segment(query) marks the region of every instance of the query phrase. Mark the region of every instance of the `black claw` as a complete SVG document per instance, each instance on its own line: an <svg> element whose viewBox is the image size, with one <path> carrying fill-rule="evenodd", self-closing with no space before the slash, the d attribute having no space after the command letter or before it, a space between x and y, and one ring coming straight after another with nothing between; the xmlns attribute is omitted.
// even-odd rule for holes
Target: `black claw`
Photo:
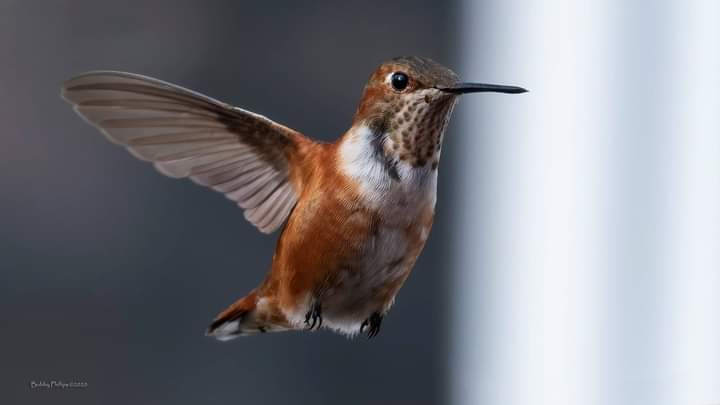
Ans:
<svg viewBox="0 0 720 405"><path fill-rule="evenodd" d="M362 322L360 329L360 333L364 333L363 332L367 326L368 328L367 336L369 340L374 337L379 333L383 318L383 316L376 312L372 314L369 318Z"/></svg>
<svg viewBox="0 0 720 405"><path fill-rule="evenodd" d="M317 326L316 330L321 328L323 320L322 319L321 306L317 302L312 305L311 310L306 313L305 320L305 324L308 325L308 330L313 330Z"/></svg>

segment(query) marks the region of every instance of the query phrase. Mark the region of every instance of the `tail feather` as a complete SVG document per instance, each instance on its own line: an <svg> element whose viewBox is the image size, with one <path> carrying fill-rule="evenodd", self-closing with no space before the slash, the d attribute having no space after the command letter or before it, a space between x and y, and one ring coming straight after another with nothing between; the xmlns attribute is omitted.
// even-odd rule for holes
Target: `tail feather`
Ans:
<svg viewBox="0 0 720 405"><path fill-rule="evenodd" d="M214 337L222 341L230 340L240 336L246 336L261 333L289 330L291 328L284 316L268 297L258 297L257 293L254 291L236 302L219 314L206 330L206 335Z"/></svg>

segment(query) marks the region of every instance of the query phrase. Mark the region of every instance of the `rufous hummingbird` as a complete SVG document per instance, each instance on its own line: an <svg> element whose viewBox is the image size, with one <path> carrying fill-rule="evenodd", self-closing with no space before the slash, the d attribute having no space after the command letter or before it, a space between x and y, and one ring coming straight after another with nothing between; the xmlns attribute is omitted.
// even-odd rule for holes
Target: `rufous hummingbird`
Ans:
<svg viewBox="0 0 720 405"><path fill-rule="evenodd" d="M112 71L97 71L80 75L65 82L61 94L86 121L100 129L111 141L127 148L136 158L151 162L161 173L174 178L188 177L194 182L222 193L244 210L244 217L262 232L271 233L283 226L266 279L256 288L218 315L206 333L221 340L264 332L327 328L351 336L361 333L374 337L428 238L433 221L436 198L437 172L444 132L460 94L479 92L524 93L520 87L460 82L453 71L429 59L418 57L399 57L381 64L369 79L349 130L334 143L320 143L265 117L166 82L139 75Z"/></svg>

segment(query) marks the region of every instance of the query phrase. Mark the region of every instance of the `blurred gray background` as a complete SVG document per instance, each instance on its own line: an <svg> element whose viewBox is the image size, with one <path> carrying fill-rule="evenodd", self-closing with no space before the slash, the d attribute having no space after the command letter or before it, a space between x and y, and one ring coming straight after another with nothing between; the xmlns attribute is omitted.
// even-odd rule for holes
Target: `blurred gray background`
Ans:
<svg viewBox="0 0 720 405"><path fill-rule="evenodd" d="M223 343L202 336L207 323L222 309L257 285L266 273L277 235L263 236L243 219L241 211L223 197L188 182L170 180L105 140L98 131L85 124L58 95L62 80L91 69L124 70L161 78L260 113L318 139L333 140L347 129L366 79L380 62L399 55L423 55L453 65L453 4L427 1L301 2L177 1L83 1L33 2L1 0L0 5L0 191L0 403L7 404L161 404L318 404L441 404L445 388L445 287L447 278L443 240L450 227L442 218L448 211L448 174L441 171L439 215L432 237L377 339L348 339L328 332L275 334ZM85 380L90 387L79 390L30 390L30 381Z"/></svg>

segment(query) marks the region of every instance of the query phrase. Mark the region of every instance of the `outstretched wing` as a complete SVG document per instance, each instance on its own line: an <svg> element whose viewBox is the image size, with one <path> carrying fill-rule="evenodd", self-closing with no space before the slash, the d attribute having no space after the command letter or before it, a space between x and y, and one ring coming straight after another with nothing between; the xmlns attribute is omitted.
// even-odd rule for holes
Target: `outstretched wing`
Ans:
<svg viewBox="0 0 720 405"><path fill-rule="evenodd" d="M300 133L276 123L263 116L229 105L192 91L152 78L123 72L97 71L81 75L64 82L62 97L74 105L74 110L87 121L98 128L113 142L124 146L139 159L152 162L161 173L176 178L188 177L197 183L223 193L243 209L246 219L263 232L270 233L282 225L297 201L299 190L295 190L289 179L292 155L298 151L299 143L307 140Z"/></svg>

